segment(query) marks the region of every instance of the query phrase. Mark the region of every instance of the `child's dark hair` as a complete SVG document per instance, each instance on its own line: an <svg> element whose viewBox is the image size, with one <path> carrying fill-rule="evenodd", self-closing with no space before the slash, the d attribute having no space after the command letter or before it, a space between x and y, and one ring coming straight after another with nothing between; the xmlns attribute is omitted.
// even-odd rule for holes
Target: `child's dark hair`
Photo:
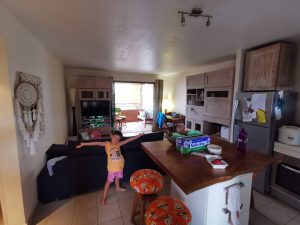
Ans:
<svg viewBox="0 0 300 225"><path fill-rule="evenodd" d="M123 135L122 132L118 130L114 130L113 132L112 130L112 135L117 135L121 137L122 139Z"/></svg>

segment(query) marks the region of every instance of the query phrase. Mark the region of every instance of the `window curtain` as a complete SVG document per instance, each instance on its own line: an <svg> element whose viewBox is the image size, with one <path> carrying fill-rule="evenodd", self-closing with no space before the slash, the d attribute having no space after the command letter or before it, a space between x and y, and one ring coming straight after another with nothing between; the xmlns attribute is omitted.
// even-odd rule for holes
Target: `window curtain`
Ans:
<svg viewBox="0 0 300 225"><path fill-rule="evenodd" d="M157 113L162 111L162 107L163 91L163 80L156 80L154 86L154 97L153 118L153 123L152 130L154 131L158 131L158 128L156 120L157 114Z"/></svg>

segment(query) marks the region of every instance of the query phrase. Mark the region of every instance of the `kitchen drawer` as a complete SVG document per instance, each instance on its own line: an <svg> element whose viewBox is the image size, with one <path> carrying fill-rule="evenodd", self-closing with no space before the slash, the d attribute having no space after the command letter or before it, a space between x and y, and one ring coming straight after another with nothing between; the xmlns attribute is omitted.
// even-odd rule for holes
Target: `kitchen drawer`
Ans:
<svg viewBox="0 0 300 225"><path fill-rule="evenodd" d="M231 111L232 107L231 103L227 102L217 101L206 101L204 107L204 115L207 115L221 118L226 119L231 119Z"/></svg>
<svg viewBox="0 0 300 225"><path fill-rule="evenodd" d="M210 72L206 73L205 82L205 87L228 87L233 86L234 74L234 69L232 68L228 68L230 69L226 69Z"/></svg>
<svg viewBox="0 0 300 225"><path fill-rule="evenodd" d="M203 113L204 111L204 107L202 106L195 106L191 105L193 106L186 106L186 117L187 117L191 119L202 120Z"/></svg>
<svg viewBox="0 0 300 225"><path fill-rule="evenodd" d="M204 95L205 101L224 101L231 102L232 100L232 87L224 87L222 88L205 88L205 93Z"/></svg>

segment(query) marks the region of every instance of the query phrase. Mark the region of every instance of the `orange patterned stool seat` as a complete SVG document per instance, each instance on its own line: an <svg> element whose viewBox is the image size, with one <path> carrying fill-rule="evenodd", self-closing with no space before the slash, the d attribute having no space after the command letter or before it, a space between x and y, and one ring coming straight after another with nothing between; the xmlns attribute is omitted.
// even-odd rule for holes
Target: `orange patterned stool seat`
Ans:
<svg viewBox="0 0 300 225"><path fill-rule="evenodd" d="M145 214L145 219L146 225L186 225L191 224L192 218L192 216L189 209L179 200L168 196L163 196L158 198L149 205L147 210Z"/></svg>
<svg viewBox="0 0 300 225"><path fill-rule="evenodd" d="M135 217L138 213L140 215L140 219L139 224L143 224L144 222L144 214L146 206L156 199L157 199L157 197L156 193L160 191L163 188L164 180L163 176L158 172L154 170L150 169L143 169L137 171L133 173L130 179L130 184L131 186L135 191L136 192L132 210L131 218L131 222L136 225ZM140 207L139 212L138 209L138 204Z"/></svg>
<svg viewBox="0 0 300 225"><path fill-rule="evenodd" d="M133 189L137 192L141 194L153 194L159 192L163 187L164 179L162 175L158 172L154 170L150 169L143 169L137 171L133 173L130 179L130 184Z"/></svg>

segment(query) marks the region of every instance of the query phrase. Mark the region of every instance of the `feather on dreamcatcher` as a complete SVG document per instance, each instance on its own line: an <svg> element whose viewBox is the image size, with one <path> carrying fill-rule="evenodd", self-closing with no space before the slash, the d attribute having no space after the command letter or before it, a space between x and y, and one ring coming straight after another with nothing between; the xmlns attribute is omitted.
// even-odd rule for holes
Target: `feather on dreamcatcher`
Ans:
<svg viewBox="0 0 300 225"><path fill-rule="evenodd" d="M24 73L20 72L20 82L16 89L14 102L17 119L17 123L27 147L29 150L30 155L35 155L35 150L34 143L38 141L39 137L41 137L44 133L45 127L44 127L43 104L41 79L39 77Z"/></svg>

